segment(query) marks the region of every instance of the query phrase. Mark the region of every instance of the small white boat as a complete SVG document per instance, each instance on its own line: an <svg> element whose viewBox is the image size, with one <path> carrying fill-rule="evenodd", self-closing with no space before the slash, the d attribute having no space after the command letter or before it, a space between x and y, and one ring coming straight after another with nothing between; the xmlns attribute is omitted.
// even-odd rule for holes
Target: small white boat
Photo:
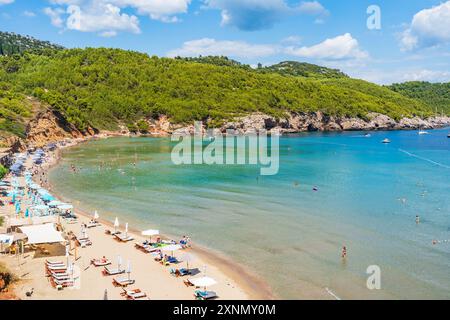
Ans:
<svg viewBox="0 0 450 320"><path fill-rule="evenodd" d="M417 133L420 135L424 135L429 134L429 132L422 130L421 130Z"/></svg>
<svg viewBox="0 0 450 320"><path fill-rule="evenodd" d="M447 136L447 138L450 138L450 132Z"/></svg>
<svg viewBox="0 0 450 320"><path fill-rule="evenodd" d="M391 143L391 141L390 140L386 138L386 139L383 140L382 143L387 144Z"/></svg>

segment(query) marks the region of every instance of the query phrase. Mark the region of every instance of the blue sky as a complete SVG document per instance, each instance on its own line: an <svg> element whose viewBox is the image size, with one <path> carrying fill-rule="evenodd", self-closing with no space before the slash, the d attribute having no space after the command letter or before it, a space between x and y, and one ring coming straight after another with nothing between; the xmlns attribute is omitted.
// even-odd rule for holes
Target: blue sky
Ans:
<svg viewBox="0 0 450 320"><path fill-rule="evenodd" d="M0 0L0 30L24 34L70 47L115 47L135 50L158 56L171 56L226 55L242 62L254 65L260 62L267 65L284 60L304 61L339 68L352 76L380 83L386 83L419 80L439 82L450 81L450 1L422 0L340 0L297 1L287 0L32 0ZM374 13L367 14L367 8L376 4L380 10L380 19L370 19L371 23L380 21L381 28L368 28L367 21Z"/></svg>

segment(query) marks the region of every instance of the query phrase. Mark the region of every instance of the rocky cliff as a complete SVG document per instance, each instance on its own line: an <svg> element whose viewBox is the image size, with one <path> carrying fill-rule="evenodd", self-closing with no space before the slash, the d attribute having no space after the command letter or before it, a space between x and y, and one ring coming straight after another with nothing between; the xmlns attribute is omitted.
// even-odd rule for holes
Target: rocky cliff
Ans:
<svg viewBox="0 0 450 320"><path fill-rule="evenodd" d="M86 132L81 132L73 125L68 122L61 114L56 111L45 110L37 114L34 119L29 122L26 129L26 142L29 147L41 147L51 143L70 138L82 138L86 136L91 136L95 134L97 130L89 128Z"/></svg>
<svg viewBox="0 0 450 320"><path fill-rule="evenodd" d="M418 117L412 118L405 118L397 121L385 115L374 113L368 114L366 119L328 116L320 112L312 113L287 113L285 117L279 118L260 113L239 117L215 129L215 134L232 131L237 134L244 134L258 130L276 131L280 133L290 133L314 131L353 131L396 130L432 129L446 126L450 126L450 117L437 117L422 119ZM17 138L10 139L11 151L16 152L24 151L28 147L41 147L50 143L75 138L85 138L100 133L106 136L131 134L124 126L120 126L121 129L116 132L101 132L90 127L85 133L80 131L66 120L61 114L55 111L45 110L38 113L27 125L25 141ZM194 124L186 126L171 123L169 118L161 116L157 119L147 119L149 130L148 134L155 136L165 136L175 133L182 135L194 134ZM201 129L206 132L205 126Z"/></svg>

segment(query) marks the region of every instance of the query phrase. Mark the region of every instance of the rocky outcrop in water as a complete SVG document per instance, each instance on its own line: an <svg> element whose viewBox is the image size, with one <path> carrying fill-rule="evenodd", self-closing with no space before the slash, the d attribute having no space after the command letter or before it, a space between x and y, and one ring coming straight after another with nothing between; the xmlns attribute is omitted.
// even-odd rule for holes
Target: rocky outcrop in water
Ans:
<svg viewBox="0 0 450 320"><path fill-rule="evenodd" d="M450 125L450 117L435 117L426 119L422 119L418 117L412 118L406 118L396 121L388 116L376 113L369 113L366 119L358 118L326 116L321 112L316 112L312 113L288 113L285 118L277 118L260 113L238 118L233 121L227 123L220 129L224 132L227 130L232 130L243 134L252 130L276 130L282 133L289 133L313 131L365 131L382 130L427 129L432 129Z"/></svg>
<svg viewBox="0 0 450 320"><path fill-rule="evenodd" d="M283 133L288 133L322 131L361 131L384 130L395 130L432 129L450 125L450 117L437 117L422 119L418 117L401 119L397 121L385 115L377 113L369 113L365 119L360 118L328 116L319 111L310 113L288 113L283 117L275 117L260 113L256 113L234 119L215 129L214 134L232 132L239 135L261 130ZM97 134L97 130L89 128L85 133L80 131L66 120L62 115L54 111L47 110L40 113L28 124L26 132L27 136L26 143L18 138L15 144L15 151L22 151L29 147L41 147L49 143L63 140L69 138L83 138ZM156 119L146 119L149 129L147 134L155 136L166 136L174 133L180 135L194 135L194 123L187 126L171 123L169 117L161 116ZM105 131L100 132L105 136L120 135L130 135L129 129L121 125L119 130L113 132ZM205 123L201 133L206 134Z"/></svg>

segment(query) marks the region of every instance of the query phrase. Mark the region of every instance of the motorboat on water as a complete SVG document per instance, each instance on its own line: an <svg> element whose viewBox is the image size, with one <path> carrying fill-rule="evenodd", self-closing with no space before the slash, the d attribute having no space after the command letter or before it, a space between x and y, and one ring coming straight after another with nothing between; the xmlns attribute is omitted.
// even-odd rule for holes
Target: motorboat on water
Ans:
<svg viewBox="0 0 450 320"><path fill-rule="evenodd" d="M390 140L386 138L386 139L383 140L382 143L387 144L391 143L391 141Z"/></svg>
<svg viewBox="0 0 450 320"><path fill-rule="evenodd" d="M424 130L421 130L417 133L420 135L426 135L430 133Z"/></svg>

